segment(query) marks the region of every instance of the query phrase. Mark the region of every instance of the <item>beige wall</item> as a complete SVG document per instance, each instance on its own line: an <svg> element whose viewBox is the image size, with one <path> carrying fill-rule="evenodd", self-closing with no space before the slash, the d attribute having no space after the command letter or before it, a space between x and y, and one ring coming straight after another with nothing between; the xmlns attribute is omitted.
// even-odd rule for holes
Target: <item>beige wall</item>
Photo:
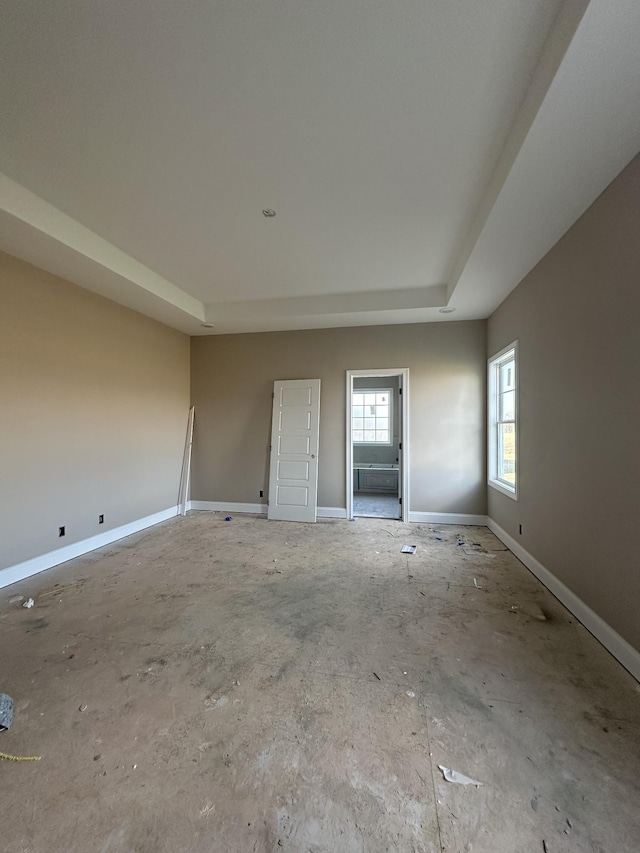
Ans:
<svg viewBox="0 0 640 853"><path fill-rule="evenodd" d="M189 337L0 252L0 569L176 505L189 402ZM67 536L58 538L58 527L65 524ZM105 523L98 526L98 514L105 514Z"/></svg>
<svg viewBox="0 0 640 853"><path fill-rule="evenodd" d="M496 311L488 322L488 352L489 356L516 338L520 341L520 498L517 503L489 488L489 515L636 648L640 649L640 564L637 538L640 504L640 160L638 156Z"/></svg>
<svg viewBox="0 0 640 853"><path fill-rule="evenodd" d="M192 338L192 400L196 408L192 494L194 500L260 503L259 490L268 495L268 469L273 381L278 379L321 378L319 506L345 507L346 369L410 368L410 417L411 511L485 513L485 321L476 321L202 337Z"/></svg>

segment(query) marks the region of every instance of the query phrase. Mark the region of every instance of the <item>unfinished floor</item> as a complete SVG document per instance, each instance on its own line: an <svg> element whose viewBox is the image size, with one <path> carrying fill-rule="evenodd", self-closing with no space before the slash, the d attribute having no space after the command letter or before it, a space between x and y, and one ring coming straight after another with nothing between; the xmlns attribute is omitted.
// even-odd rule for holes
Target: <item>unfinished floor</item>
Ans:
<svg viewBox="0 0 640 853"><path fill-rule="evenodd" d="M357 517L366 517L387 518L396 520L400 518L400 503L397 495L386 495L366 493L354 493L353 500L353 514Z"/></svg>
<svg viewBox="0 0 640 853"><path fill-rule="evenodd" d="M2 849L14 853L137 853L294 851L301 853L411 852L504 853L636 853L640 848L640 687L486 528L458 528L365 519L303 525L193 512L1 591L0 621L3 666L0 688L17 702L13 727L0 735L2 752L43 756L39 762L1 763ZM448 766L482 783L481 787L447 783L437 765ZM399 553L405 541L419 545L414 557ZM32 610L12 599L19 594L36 599Z"/></svg>

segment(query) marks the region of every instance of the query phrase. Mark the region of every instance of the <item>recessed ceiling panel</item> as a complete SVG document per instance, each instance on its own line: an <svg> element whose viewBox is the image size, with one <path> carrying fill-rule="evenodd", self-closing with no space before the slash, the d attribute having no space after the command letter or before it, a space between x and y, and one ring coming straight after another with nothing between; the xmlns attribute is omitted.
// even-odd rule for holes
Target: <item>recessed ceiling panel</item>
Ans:
<svg viewBox="0 0 640 853"><path fill-rule="evenodd" d="M205 304L426 287L445 283L529 82L561 0L485 0L481 2L356 0L159 3L155 0L70 0L64 4L32 0L4 0L0 32L2 121L0 125L0 170Z"/></svg>

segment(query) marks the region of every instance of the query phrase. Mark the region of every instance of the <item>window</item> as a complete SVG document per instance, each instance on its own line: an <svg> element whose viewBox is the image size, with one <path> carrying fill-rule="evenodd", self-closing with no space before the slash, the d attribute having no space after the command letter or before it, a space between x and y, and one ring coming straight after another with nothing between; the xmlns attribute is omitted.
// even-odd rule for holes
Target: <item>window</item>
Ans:
<svg viewBox="0 0 640 853"><path fill-rule="evenodd" d="M489 360L488 388L489 392L489 444L488 451L489 472L488 481L491 486L517 500L517 421L518 343L514 342Z"/></svg>
<svg viewBox="0 0 640 853"><path fill-rule="evenodd" d="M352 407L352 435L353 443L362 444L391 444L393 436L392 423L392 406L393 392L390 388L371 389L367 388L353 390Z"/></svg>

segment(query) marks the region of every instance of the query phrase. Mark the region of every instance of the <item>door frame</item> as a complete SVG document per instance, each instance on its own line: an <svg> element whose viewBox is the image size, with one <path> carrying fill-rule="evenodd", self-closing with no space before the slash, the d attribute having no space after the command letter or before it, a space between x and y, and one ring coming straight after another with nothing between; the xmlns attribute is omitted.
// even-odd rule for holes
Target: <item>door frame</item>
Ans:
<svg viewBox="0 0 640 853"><path fill-rule="evenodd" d="M401 384L402 392L400 396L401 428L400 440L402 448L399 454L399 473L401 485L399 497L401 498L400 511L400 519L407 522L409 518L409 368L380 368L382 369L346 370L346 515L349 520L353 520L353 452L352 429L352 405L353 383L354 378L380 378L397 376L401 377Z"/></svg>

